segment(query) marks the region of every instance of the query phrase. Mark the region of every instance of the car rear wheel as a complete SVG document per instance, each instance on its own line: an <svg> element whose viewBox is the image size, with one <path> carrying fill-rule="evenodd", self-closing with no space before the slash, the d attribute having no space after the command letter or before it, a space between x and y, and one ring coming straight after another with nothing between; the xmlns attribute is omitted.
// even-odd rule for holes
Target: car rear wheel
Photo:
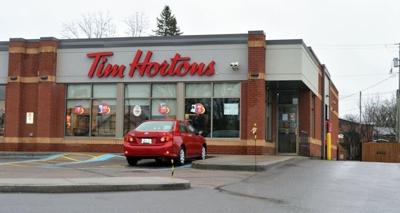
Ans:
<svg viewBox="0 0 400 213"><path fill-rule="evenodd" d="M184 165L186 161L186 153L184 148L182 146L179 151L178 159L177 160L177 164L180 165Z"/></svg>
<svg viewBox="0 0 400 213"><path fill-rule="evenodd" d="M205 160L207 155L207 151L205 146L203 144L201 151L201 157L200 155L201 159L201 160Z"/></svg>
<svg viewBox="0 0 400 213"><path fill-rule="evenodd" d="M126 157L127 161L130 166L136 166L138 161L138 159L130 157Z"/></svg>
<svg viewBox="0 0 400 213"><path fill-rule="evenodd" d="M166 163L167 162L166 159L161 158L157 158L155 159L156 163L156 164L161 165Z"/></svg>

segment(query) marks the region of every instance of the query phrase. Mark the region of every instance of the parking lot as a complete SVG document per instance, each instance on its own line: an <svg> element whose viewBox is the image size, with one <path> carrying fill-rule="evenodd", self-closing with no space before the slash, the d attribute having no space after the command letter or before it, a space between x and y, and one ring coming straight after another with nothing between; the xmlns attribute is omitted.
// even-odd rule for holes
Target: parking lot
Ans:
<svg viewBox="0 0 400 213"><path fill-rule="evenodd" d="M141 160L138 165L133 167L128 165L123 155L112 153L52 153L48 154L35 156L31 155L0 156L0 178L60 178L95 177L151 177L155 176L160 177L169 177L172 173L172 168L170 163L166 162L162 164L157 163L153 160ZM191 181L193 187L209 187L213 188L222 185L239 181L253 174L252 172L218 171L191 169L191 161L182 166L174 167L174 177L186 179Z"/></svg>

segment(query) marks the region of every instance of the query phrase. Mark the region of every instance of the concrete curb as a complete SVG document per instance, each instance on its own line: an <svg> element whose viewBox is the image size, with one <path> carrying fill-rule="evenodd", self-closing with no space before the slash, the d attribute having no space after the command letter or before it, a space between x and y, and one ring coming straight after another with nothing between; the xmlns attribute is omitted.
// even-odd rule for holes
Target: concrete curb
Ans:
<svg viewBox="0 0 400 213"><path fill-rule="evenodd" d="M129 191L147 191L170 190L180 190L189 189L191 186L190 182L186 180L173 178L153 177L112 177L108 178L68 178L58 179L54 178L40 179L27 178L5 179L0 179L0 192L5 193L18 193L22 192L27 193L71 193L94 192L106 192Z"/></svg>
<svg viewBox="0 0 400 213"><path fill-rule="evenodd" d="M207 161L196 161L192 162L192 168L210 170L220 170L241 171L256 171L258 172L265 171L272 168L273 167L282 165L287 163L296 162L296 161L308 159L309 158L305 157L293 156L294 157L289 157L282 159L263 162L257 162L257 164L256 165L252 164L227 164L211 163L207 163Z"/></svg>

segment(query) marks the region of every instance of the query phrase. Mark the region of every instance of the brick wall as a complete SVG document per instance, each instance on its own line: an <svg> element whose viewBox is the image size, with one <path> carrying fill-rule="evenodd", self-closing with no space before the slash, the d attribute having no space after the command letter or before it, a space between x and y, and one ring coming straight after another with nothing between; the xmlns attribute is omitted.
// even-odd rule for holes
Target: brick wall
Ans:
<svg viewBox="0 0 400 213"><path fill-rule="evenodd" d="M338 92L332 83L330 85L330 95L329 93L330 99L330 122L332 126L331 139L332 137L332 159L337 159L337 152L339 128L339 123L338 104L338 100L339 102L338 96Z"/></svg>
<svg viewBox="0 0 400 213"><path fill-rule="evenodd" d="M308 89L300 89L299 92L299 119L299 130L305 132L310 137L312 137L311 122L311 115L312 111L311 100L311 96L312 92Z"/></svg>
<svg viewBox="0 0 400 213"><path fill-rule="evenodd" d="M10 138L39 137L44 138L59 138L63 137L64 109L65 108L64 85L55 83L58 40L51 38L42 38L38 41L29 41L22 39L10 39L9 48L9 56L8 83L6 87L6 122L5 139ZM26 112L34 112L34 124L26 124Z"/></svg>

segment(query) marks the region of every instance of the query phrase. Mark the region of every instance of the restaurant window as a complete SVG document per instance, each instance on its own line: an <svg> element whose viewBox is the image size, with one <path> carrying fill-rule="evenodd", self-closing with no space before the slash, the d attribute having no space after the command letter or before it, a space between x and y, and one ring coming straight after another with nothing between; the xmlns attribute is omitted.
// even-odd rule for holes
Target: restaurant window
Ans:
<svg viewBox="0 0 400 213"><path fill-rule="evenodd" d="M176 84L165 84L136 83L132 84L127 84L125 87L125 101L124 124L124 133L136 128L140 124L144 121L149 119L172 118L176 118Z"/></svg>
<svg viewBox="0 0 400 213"><path fill-rule="evenodd" d="M67 89L67 100L65 134L67 136L115 136L116 112L116 86L103 84L96 85L86 84L70 84Z"/></svg>
<svg viewBox="0 0 400 213"><path fill-rule="evenodd" d="M215 83L214 86L213 111L213 128L212 137L233 138L239 137L240 121L240 83Z"/></svg>
<svg viewBox="0 0 400 213"><path fill-rule="evenodd" d="M151 117L152 119L163 118L176 118L176 110L177 106L176 99L176 84L153 84L152 87L152 100L151 105L152 103L151 112Z"/></svg>
<svg viewBox="0 0 400 213"><path fill-rule="evenodd" d="M204 136L218 138L239 138L240 120L240 83L215 83L211 84L197 83L186 84L185 115L185 119L187 119L197 131L201 131Z"/></svg>
<svg viewBox="0 0 400 213"><path fill-rule="evenodd" d="M105 85L101 84L99 85L93 85L93 89L92 112L92 127L91 136L115 136L116 116L116 85Z"/></svg>
<svg viewBox="0 0 400 213"><path fill-rule="evenodd" d="M90 125L91 99L91 85L68 85L67 92L67 98L66 117L65 136L89 136Z"/></svg>
<svg viewBox="0 0 400 213"><path fill-rule="evenodd" d="M151 84L130 84L125 86L125 98L124 121L124 134L128 132L129 130L134 129L144 121L150 119L150 106L151 88Z"/></svg>
<svg viewBox="0 0 400 213"><path fill-rule="evenodd" d="M187 84L185 89L186 93L185 106L185 119L190 121L191 125L198 131L201 131L203 136L211 137L211 106L212 88L210 83L194 83L192 84Z"/></svg>
<svg viewBox="0 0 400 213"><path fill-rule="evenodd" d="M5 126L5 87L6 89L5 85L1 85L0 88L0 136L4 136Z"/></svg>

